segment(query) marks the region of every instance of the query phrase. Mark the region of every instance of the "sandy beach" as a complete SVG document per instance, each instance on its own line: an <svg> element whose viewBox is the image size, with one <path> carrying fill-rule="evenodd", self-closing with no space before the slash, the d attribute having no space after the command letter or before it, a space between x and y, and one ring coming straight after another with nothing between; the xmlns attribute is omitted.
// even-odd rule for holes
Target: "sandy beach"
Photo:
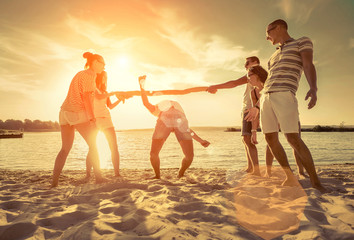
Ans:
<svg viewBox="0 0 354 240"><path fill-rule="evenodd" d="M300 185L293 187L280 187L284 173L277 167L273 167L273 176L269 178L248 175L239 170L209 169L190 168L183 179L176 178L178 169L162 169L162 180L147 180L152 174L152 170L121 170L122 177L114 179L112 170L104 170L104 175L112 181L104 184L94 184L94 178L85 184L82 180L85 175L84 171L63 171L58 188L50 189L51 171L11 171L0 168L0 239L181 239L343 239L354 239L354 164L349 164L317 166L317 171L324 185L331 192L322 194L310 186L309 179L299 179ZM265 169L261 168L261 173L264 174Z"/></svg>

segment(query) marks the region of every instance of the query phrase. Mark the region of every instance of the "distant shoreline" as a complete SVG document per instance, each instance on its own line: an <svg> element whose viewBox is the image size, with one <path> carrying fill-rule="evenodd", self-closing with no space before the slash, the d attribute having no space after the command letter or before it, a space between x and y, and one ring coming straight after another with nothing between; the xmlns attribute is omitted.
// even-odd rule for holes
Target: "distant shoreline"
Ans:
<svg viewBox="0 0 354 240"><path fill-rule="evenodd" d="M354 132L354 128L350 127L340 127L326 126L322 126L318 125L312 128L301 128L301 132ZM236 128L228 128L224 131L227 132L240 132L241 130L240 126ZM262 130L258 129L259 132Z"/></svg>
<svg viewBox="0 0 354 240"><path fill-rule="evenodd" d="M330 126L325 126L317 125L313 127L308 125L301 128L301 132L354 132L354 127ZM191 126L190 128L197 131L202 130L212 130L216 131L233 132L240 132L242 127L238 126L234 127L210 126ZM11 131L22 132L26 133L27 132L60 132L60 129L23 129L19 130L9 129L0 129L0 133L3 132ZM146 128L142 129L116 129L116 132L135 131L151 131L155 128ZM260 132L261 130L259 127L258 131Z"/></svg>

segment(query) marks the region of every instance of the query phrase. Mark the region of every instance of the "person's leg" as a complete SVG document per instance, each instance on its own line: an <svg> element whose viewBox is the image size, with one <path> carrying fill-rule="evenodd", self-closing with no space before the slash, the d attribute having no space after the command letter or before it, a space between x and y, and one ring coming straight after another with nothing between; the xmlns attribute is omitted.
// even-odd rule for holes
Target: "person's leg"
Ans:
<svg viewBox="0 0 354 240"><path fill-rule="evenodd" d="M326 190L325 189L320 182L320 181L317 175L313 160L310 152L305 143L303 142L298 133L286 133L285 135L287 139L287 140L293 149L295 150L299 157L299 159L309 175L312 186L322 192Z"/></svg>
<svg viewBox="0 0 354 240"><path fill-rule="evenodd" d="M304 168L302 162L300 158L301 158L293 148L293 153L296 163L298 171L298 174L303 177L307 178L309 176L305 174Z"/></svg>
<svg viewBox="0 0 354 240"><path fill-rule="evenodd" d="M111 128L107 128L103 130L103 132L105 135L109 145L111 153L112 163L114 168L114 172L116 177L120 176L119 169L120 160L117 142L117 138L116 133L113 127Z"/></svg>
<svg viewBox="0 0 354 240"><path fill-rule="evenodd" d="M250 156L249 155L249 150L248 152L247 146L244 139L245 137L246 136L242 136L242 141L244 145L245 151L247 162L247 167L245 171L246 172L248 173L253 172L253 167Z"/></svg>
<svg viewBox="0 0 354 240"><path fill-rule="evenodd" d="M273 162L274 157L268 145L266 147L266 172L265 177L271 177L271 170Z"/></svg>
<svg viewBox="0 0 354 240"><path fill-rule="evenodd" d="M258 153L257 148L251 141L251 136L249 135L244 135L243 137L243 141L245 145L246 149L246 150L251 161L253 171L250 172L251 174L260 176L259 164L258 157Z"/></svg>
<svg viewBox="0 0 354 240"><path fill-rule="evenodd" d="M88 153L87 158L91 163L93 167L94 175L95 173L96 183L106 182L106 179L102 177L100 167L99 157L97 148L96 139L98 131L96 127L88 122L84 123L83 123L75 125L75 127L80 134L84 139L88 145L89 149Z"/></svg>
<svg viewBox="0 0 354 240"><path fill-rule="evenodd" d="M286 154L279 140L278 136L278 132L273 132L275 133L267 133L265 134L265 138L270 149L273 155L277 160L283 169L286 175L286 179L285 180L282 184L284 186L291 186L296 185L297 181L294 175L291 170Z"/></svg>
<svg viewBox="0 0 354 240"><path fill-rule="evenodd" d="M247 167L245 171L248 173L250 173L254 171L253 165L251 159L246 142L247 141L245 138L249 139L249 141L250 141L252 133L251 131L252 127L252 123L247 121L244 119L245 115L244 113L241 114L242 122L241 131L242 141L244 145L246 155L247 163Z"/></svg>
<svg viewBox="0 0 354 240"><path fill-rule="evenodd" d="M153 139L152 141L150 155L150 161L155 173L155 179L160 179L160 161L159 154L163 145L165 141L165 139Z"/></svg>
<svg viewBox="0 0 354 240"><path fill-rule="evenodd" d="M183 177L186 170L188 169L192 162L194 157L193 140L180 140L179 143L181 147L184 154L184 157L182 161L181 167L178 174L178 178L179 178Z"/></svg>
<svg viewBox="0 0 354 240"><path fill-rule="evenodd" d="M89 154L87 152L86 159L86 178L90 178L91 176L92 163L91 162L89 158Z"/></svg>
<svg viewBox="0 0 354 240"><path fill-rule="evenodd" d="M67 125L61 125L61 132L62 146L56 158L54 167L53 172L52 183L51 187L55 187L58 185L59 177L64 166L68 155L72 147L74 139L75 132L75 128L73 126Z"/></svg>
<svg viewBox="0 0 354 240"><path fill-rule="evenodd" d="M304 168L301 162L300 157L293 148L293 153L297 166L298 170L298 174L301 176L305 177L309 177L305 174L304 169ZM299 123L299 136L301 139L301 125L299 121L298 125Z"/></svg>

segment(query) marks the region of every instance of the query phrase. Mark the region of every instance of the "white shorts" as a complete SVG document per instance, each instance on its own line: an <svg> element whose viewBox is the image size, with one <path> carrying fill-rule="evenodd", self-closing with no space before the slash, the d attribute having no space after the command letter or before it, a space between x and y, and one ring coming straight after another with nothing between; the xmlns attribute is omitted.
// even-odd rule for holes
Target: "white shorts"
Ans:
<svg viewBox="0 0 354 240"><path fill-rule="evenodd" d="M59 124L62 125L76 125L82 123L89 122L89 119L85 111L77 112L73 112L62 110L60 110L59 117Z"/></svg>
<svg viewBox="0 0 354 240"><path fill-rule="evenodd" d="M262 132L265 134L268 133L278 132L280 128L283 133L299 133L299 120L298 103L296 98L294 94L289 91L285 91L283 92L274 92L270 93L262 94L260 102L260 120Z"/></svg>
<svg viewBox="0 0 354 240"><path fill-rule="evenodd" d="M97 118L96 119L96 127L100 130L102 130L110 128L114 128L112 120L110 117L99 117Z"/></svg>

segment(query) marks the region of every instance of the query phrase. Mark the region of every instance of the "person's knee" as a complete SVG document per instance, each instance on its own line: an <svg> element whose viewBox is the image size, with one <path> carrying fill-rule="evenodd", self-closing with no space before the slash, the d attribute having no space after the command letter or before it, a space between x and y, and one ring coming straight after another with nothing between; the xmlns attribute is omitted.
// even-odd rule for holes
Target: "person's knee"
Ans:
<svg viewBox="0 0 354 240"><path fill-rule="evenodd" d="M297 148L299 147L302 141L298 134L287 134L285 135L287 140L292 147L296 149Z"/></svg>
<svg viewBox="0 0 354 240"><path fill-rule="evenodd" d="M66 147L62 147L60 151L60 152L62 155L67 156L71 150L71 145L70 147L68 146Z"/></svg>
<svg viewBox="0 0 354 240"><path fill-rule="evenodd" d="M159 158L159 153L151 151L150 154L150 158L151 160Z"/></svg>
<svg viewBox="0 0 354 240"><path fill-rule="evenodd" d="M186 154L185 155L185 159L189 161L192 161L194 158L194 153L188 153Z"/></svg>
<svg viewBox="0 0 354 240"><path fill-rule="evenodd" d="M269 145L271 146L272 145L277 142L278 142L278 137L276 135L272 134L265 134L265 139L268 144Z"/></svg>

